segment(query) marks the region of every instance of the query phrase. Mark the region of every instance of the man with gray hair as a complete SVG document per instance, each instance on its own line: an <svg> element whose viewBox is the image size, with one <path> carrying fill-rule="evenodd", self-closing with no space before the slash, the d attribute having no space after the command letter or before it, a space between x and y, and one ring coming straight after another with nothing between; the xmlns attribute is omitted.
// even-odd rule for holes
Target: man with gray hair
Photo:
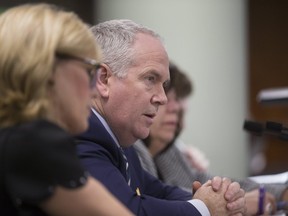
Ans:
<svg viewBox="0 0 288 216"><path fill-rule="evenodd" d="M112 20L96 25L91 29L103 53L103 61L95 81L96 95L92 100L92 109L89 129L85 133L78 137L78 154L83 164L93 177L99 180L126 206L137 215L160 216L179 215L183 216L194 215L242 215L245 211L244 192L237 183L225 178L216 177L202 185L194 184L197 189L193 195L176 187L165 185L154 177L143 170L137 155L132 146L137 139L142 139L148 136L150 128L157 113L159 106L164 105L167 101L165 90L169 82L169 59L160 37L152 30L128 20Z"/></svg>

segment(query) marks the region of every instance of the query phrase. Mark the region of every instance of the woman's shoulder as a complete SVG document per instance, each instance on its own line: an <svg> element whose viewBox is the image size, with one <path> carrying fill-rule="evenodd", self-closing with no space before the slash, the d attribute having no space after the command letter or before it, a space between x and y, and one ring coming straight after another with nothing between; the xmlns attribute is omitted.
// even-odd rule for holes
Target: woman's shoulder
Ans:
<svg viewBox="0 0 288 216"><path fill-rule="evenodd" d="M53 132L53 133L57 132L61 133L65 133L65 131L53 122L43 119L38 119L40 120L36 120L20 124L21 125L14 126L14 130L21 132L21 131L26 133L32 132L30 133L41 132Z"/></svg>
<svg viewBox="0 0 288 216"><path fill-rule="evenodd" d="M40 119L42 120L37 120L20 124L6 129L6 138L5 140L9 143L13 143L17 146L17 143L21 143L22 146L24 142L26 147L28 147L28 145L37 145L41 144L43 147L45 143L54 144L58 144L59 142L63 143L64 140L70 141L72 138L70 135L57 125L56 124L46 120Z"/></svg>

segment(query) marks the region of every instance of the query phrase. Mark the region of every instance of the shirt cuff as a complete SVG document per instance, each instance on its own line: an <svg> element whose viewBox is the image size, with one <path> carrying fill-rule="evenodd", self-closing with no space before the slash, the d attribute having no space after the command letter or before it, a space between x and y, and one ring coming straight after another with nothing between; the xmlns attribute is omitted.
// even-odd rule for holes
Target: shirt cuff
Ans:
<svg viewBox="0 0 288 216"><path fill-rule="evenodd" d="M201 215L205 216L203 215L207 216L211 216L209 211L207 207L204 202L198 199L195 199L191 200L186 201L190 203L201 213Z"/></svg>

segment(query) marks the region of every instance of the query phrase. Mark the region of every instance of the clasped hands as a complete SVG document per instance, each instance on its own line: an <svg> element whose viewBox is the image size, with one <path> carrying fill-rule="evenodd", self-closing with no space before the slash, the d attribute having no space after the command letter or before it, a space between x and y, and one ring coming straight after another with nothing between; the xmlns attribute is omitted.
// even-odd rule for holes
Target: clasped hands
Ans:
<svg viewBox="0 0 288 216"><path fill-rule="evenodd" d="M197 181L193 182L193 189L194 193L193 198L201 200L205 203L209 210L211 216L238 216L245 215L246 213L245 198L245 194L244 190L240 188L239 182L233 182L227 178L222 178L217 176L212 179L201 185L201 183Z"/></svg>

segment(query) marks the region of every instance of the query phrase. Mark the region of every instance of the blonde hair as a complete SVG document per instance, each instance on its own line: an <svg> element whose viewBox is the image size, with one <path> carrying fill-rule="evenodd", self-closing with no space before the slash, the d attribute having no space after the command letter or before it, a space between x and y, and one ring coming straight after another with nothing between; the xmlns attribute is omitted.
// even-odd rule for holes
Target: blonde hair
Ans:
<svg viewBox="0 0 288 216"><path fill-rule="evenodd" d="M0 127L4 127L38 118L43 118L47 117L49 110L49 104L47 94L48 81L52 74L55 67L55 55L58 53L81 57L87 57L99 60L100 54L93 35L87 26L80 20L78 16L71 12L66 12L59 9L55 6L47 4L26 4L9 9L0 16L0 39L1 43L0 62Z"/></svg>

